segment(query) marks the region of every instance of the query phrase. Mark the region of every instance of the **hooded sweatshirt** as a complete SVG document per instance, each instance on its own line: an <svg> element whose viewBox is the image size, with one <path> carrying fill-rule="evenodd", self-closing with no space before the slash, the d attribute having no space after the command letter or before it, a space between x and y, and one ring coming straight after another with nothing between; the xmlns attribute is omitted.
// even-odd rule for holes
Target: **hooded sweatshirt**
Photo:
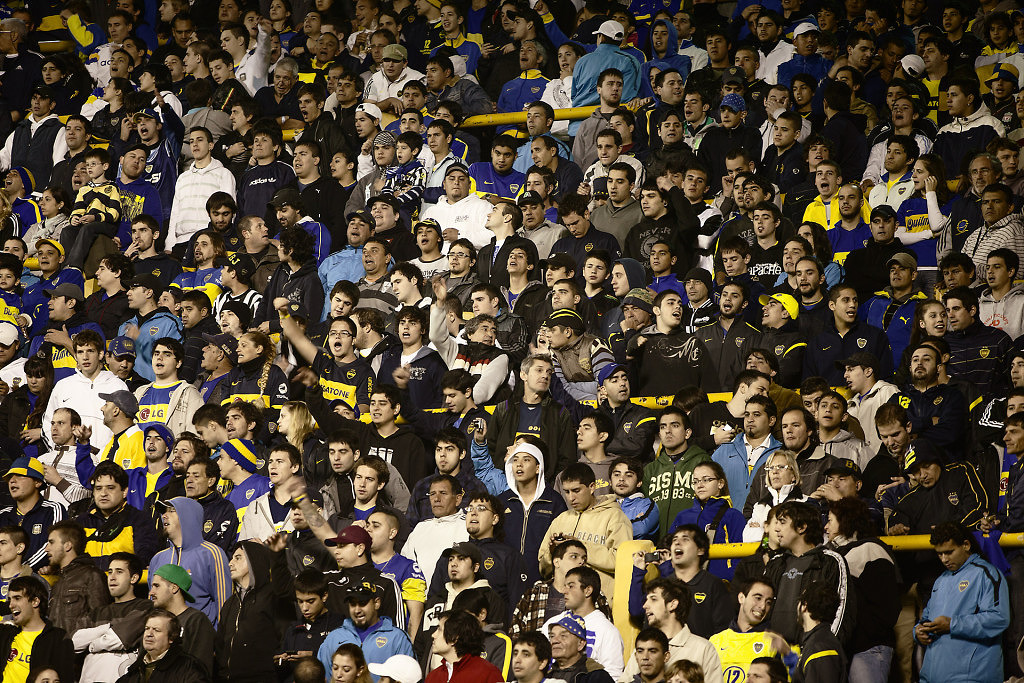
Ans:
<svg viewBox="0 0 1024 683"><path fill-rule="evenodd" d="M617 548L622 542L633 540L632 525L619 506L614 495L596 497L591 506L581 512L567 510L554 519L544 536L538 554L541 572L547 575L553 571L550 540L557 534L578 539L587 547L588 565L600 574L602 581L602 591L606 595L614 595L614 576Z"/></svg>
<svg viewBox="0 0 1024 683"><path fill-rule="evenodd" d="M273 657L282 638L276 617L277 600L271 582L271 551L259 542L243 541L238 546L245 555L249 566L248 587L235 584L233 593L223 605L221 619L217 629L215 670L217 679L241 683L260 683L277 678Z"/></svg>
<svg viewBox="0 0 1024 683"><path fill-rule="evenodd" d="M655 21L651 27L651 39L649 43L651 50L651 59L644 63L641 67L644 82L650 83L650 72L656 61L664 62L669 66L662 66L661 70L668 68L673 68L678 70L683 81L685 82L692 69L691 57L678 53L679 40L677 32L671 21L660 19ZM653 42L653 30L661 24L669 31L665 53L660 55L654 51Z"/></svg>
<svg viewBox="0 0 1024 683"><path fill-rule="evenodd" d="M994 299L991 288L986 288L979 297L979 318L983 324L1006 332L1013 340L1024 334L1024 283L1013 286L998 302Z"/></svg>
<svg viewBox="0 0 1024 683"><path fill-rule="evenodd" d="M172 541L168 541L168 547L154 555L148 572L151 589L154 571L165 564L177 564L187 570L194 580L189 592L195 599L194 607L204 613L213 624L217 625L221 608L231 594L231 581L227 557L224 551L214 544L203 541L202 533L203 519L203 509L200 503L184 497L176 497L167 502L177 511L181 533L181 547L175 546Z"/></svg>

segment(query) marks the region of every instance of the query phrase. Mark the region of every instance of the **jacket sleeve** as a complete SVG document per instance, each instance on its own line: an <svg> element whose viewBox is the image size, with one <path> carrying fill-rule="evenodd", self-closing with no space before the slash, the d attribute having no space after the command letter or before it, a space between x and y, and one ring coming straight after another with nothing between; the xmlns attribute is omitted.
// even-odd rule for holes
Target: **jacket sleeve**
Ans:
<svg viewBox="0 0 1024 683"><path fill-rule="evenodd" d="M489 451L486 444L479 444L473 439L470 444L470 450L476 476L480 481L484 483L489 493L496 496L509 489L505 475L495 467Z"/></svg>
<svg viewBox="0 0 1024 683"><path fill-rule="evenodd" d="M976 607L973 613L963 614L952 617L950 621L950 635L961 639L973 641L989 641L1003 633L1010 623L1007 582L1005 577L993 568L977 565L979 573L983 573L985 577L978 577L979 591L975 595Z"/></svg>
<svg viewBox="0 0 1024 683"><path fill-rule="evenodd" d="M630 581L628 597L628 609L629 617L637 623L642 625L645 620L645 614L643 608L645 597L643 589L644 579L646 574L645 570L633 566Z"/></svg>
<svg viewBox="0 0 1024 683"><path fill-rule="evenodd" d="M508 379L509 373L509 355L501 355L491 361L480 374L473 390L475 402L482 405L488 401Z"/></svg>
<svg viewBox="0 0 1024 683"><path fill-rule="evenodd" d="M75 453L76 455L76 470L79 480L84 488L91 489L90 481L96 467L92 460L91 453L91 449L89 444L77 444Z"/></svg>
<svg viewBox="0 0 1024 683"><path fill-rule="evenodd" d="M144 513L139 515L137 521L133 526L134 552L144 566L148 566L152 558L160 547L160 540L157 534L155 526L148 521ZM106 587L104 584L104 589L106 592Z"/></svg>
<svg viewBox="0 0 1024 683"><path fill-rule="evenodd" d="M56 670L62 680L75 680L74 674L76 669L74 647L71 639L66 637L62 630L54 629L48 633L48 646L45 650L41 647L38 648L43 651L38 652L39 657L32 657L46 663L47 666ZM37 641L32 649L35 656L37 647L43 645Z"/></svg>
<svg viewBox="0 0 1024 683"><path fill-rule="evenodd" d="M838 650L822 650L809 655L801 665L802 680L806 683L833 683L844 679L845 671Z"/></svg>

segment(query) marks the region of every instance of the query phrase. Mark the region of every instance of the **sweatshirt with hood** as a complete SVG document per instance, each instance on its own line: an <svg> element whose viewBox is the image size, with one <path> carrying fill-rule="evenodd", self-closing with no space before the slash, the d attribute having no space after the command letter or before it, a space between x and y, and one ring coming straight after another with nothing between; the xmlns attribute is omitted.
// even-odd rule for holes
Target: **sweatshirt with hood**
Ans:
<svg viewBox="0 0 1024 683"><path fill-rule="evenodd" d="M281 639L281 624L279 603L287 604L283 592L279 596L271 578L272 553L266 546L254 541L243 541L236 546L246 557L249 569L248 586L235 584L233 593L223 605L216 640L215 680L229 680L233 683L261 683L277 679L273 658Z"/></svg>
<svg viewBox="0 0 1024 683"><path fill-rule="evenodd" d="M984 325L1002 330L1008 334L1013 340L1024 334L1024 284L1016 284L998 302L994 299L991 288L987 288L980 294L978 318Z"/></svg>
<svg viewBox="0 0 1024 683"><path fill-rule="evenodd" d="M649 44L651 51L651 59L641 65L641 69L644 82L650 83L650 71L655 66L655 62L661 62L668 64L659 66L662 71L668 68L673 68L678 70L683 81L686 81L692 69L691 57L678 52L679 41L677 32L672 22L661 19L657 19L650 28ZM653 31L660 25L664 26L668 32L667 44L664 54L657 54L653 46Z"/></svg>
<svg viewBox="0 0 1024 683"><path fill-rule="evenodd" d="M216 627L220 611L230 595L232 588L227 554L215 544L203 541L203 509L200 503L185 497L177 497L165 502L177 512L181 533L181 547L175 546L172 541L168 541L168 547L154 555L149 568L149 584L151 589L155 570L166 564L176 564L186 569L192 577L193 583L189 591L195 599L194 607L204 613Z"/></svg>
<svg viewBox="0 0 1024 683"><path fill-rule="evenodd" d="M633 540L632 525L618 504L614 495L596 497L590 507L580 512L568 510L555 518L542 539L538 555L542 573L549 575L553 569L550 545L551 538L560 534L565 537L576 538L586 546L588 555L588 566L598 571L602 581L602 590L606 596L614 593L614 576L617 547L624 542Z"/></svg>

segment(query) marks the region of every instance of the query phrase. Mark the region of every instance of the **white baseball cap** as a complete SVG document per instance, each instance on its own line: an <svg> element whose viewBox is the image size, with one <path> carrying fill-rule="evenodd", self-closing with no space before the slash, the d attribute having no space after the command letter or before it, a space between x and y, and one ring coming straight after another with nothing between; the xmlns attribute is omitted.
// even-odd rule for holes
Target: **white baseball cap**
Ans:
<svg viewBox="0 0 1024 683"><path fill-rule="evenodd" d="M915 78L921 77L925 73L926 67L923 59L920 55L914 54L908 54L901 59L900 62L904 72L908 75Z"/></svg>
<svg viewBox="0 0 1024 683"><path fill-rule="evenodd" d="M12 323L3 320L0 324L0 343L4 346L10 346L19 340L19 330L17 326Z"/></svg>
<svg viewBox="0 0 1024 683"><path fill-rule="evenodd" d="M371 674L377 677L386 676L396 683L417 683L422 680L422 674L418 662L410 656L402 654L390 656L384 663L369 663L367 666Z"/></svg>
<svg viewBox="0 0 1024 683"><path fill-rule="evenodd" d="M598 34L603 35L615 41L621 41L624 36L624 28L619 22L612 20L605 20L600 26L597 32Z"/></svg>
<svg viewBox="0 0 1024 683"><path fill-rule="evenodd" d="M802 22L794 29L793 34L794 38L800 35L811 32L816 32L820 33L820 28L816 25L810 22Z"/></svg>
<svg viewBox="0 0 1024 683"><path fill-rule="evenodd" d="M382 117L382 113L380 109L377 105L370 103L362 103L357 106L356 111L365 113L377 120L380 121Z"/></svg>

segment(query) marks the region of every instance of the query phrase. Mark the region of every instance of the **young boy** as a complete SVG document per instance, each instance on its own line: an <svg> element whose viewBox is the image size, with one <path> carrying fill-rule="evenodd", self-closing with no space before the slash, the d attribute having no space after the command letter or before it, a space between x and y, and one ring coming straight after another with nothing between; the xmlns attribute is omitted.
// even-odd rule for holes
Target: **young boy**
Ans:
<svg viewBox="0 0 1024 683"><path fill-rule="evenodd" d="M802 145L798 141L802 126L802 119L798 113L786 111L777 117L773 127L773 143L767 150L762 164L763 172L778 186L781 193L785 193L794 187L804 182L807 172Z"/></svg>
<svg viewBox="0 0 1024 683"><path fill-rule="evenodd" d="M632 523L634 540L644 539L655 541L658 533L659 519L659 512L656 504L640 492L643 481L643 467L636 459L625 457L618 457L611 462L610 471L611 488L620 507Z"/></svg>
<svg viewBox="0 0 1024 683"><path fill-rule="evenodd" d="M387 167L384 171L384 183L381 193L393 194L401 204L402 211L415 218L418 214L428 174L419 156L423 143L421 134L410 131L398 135L396 147L397 165Z"/></svg>
<svg viewBox="0 0 1024 683"><path fill-rule="evenodd" d="M116 230L116 226L120 222L121 208L120 194L115 184L106 177L110 164L110 157L107 150L95 148L88 151L84 157L86 172L89 179L86 185L79 190L70 219L71 225L78 226L94 222L111 224L111 231Z"/></svg>
<svg viewBox="0 0 1024 683"><path fill-rule="evenodd" d="M289 674L294 662L315 655L329 632L341 627L344 621L342 617L329 611L326 604L328 590L326 577L320 570L313 568L302 570L294 579L295 599L302 618L292 623L284 632L279 653L275 657L280 675L285 676Z"/></svg>
<svg viewBox="0 0 1024 683"><path fill-rule="evenodd" d="M583 272L585 287L585 294L593 303L600 316L618 306L619 302L609 291L608 279L612 266L612 258L606 249L596 249L589 254L584 263Z"/></svg>
<svg viewBox="0 0 1024 683"><path fill-rule="evenodd" d="M417 245L420 250L420 256L408 262L418 268L422 273L425 282L430 282L436 277L447 277L450 271L447 257L441 251L443 240L442 228L437 220L430 219L417 222L414 229ZM402 145L400 141L399 150Z"/></svg>
<svg viewBox="0 0 1024 683"><path fill-rule="evenodd" d="M366 458L360 460L356 466L353 481L355 501L353 508L353 517L356 522L365 522L377 509L380 502L379 495L390 481L390 472L385 462L377 458Z"/></svg>
<svg viewBox="0 0 1024 683"><path fill-rule="evenodd" d="M657 293L667 289L677 292L686 303L687 298L685 285L672 270L676 265L678 258L673 250L673 246L664 240L657 240L651 247L649 259L650 268L653 276L649 289Z"/></svg>
<svg viewBox="0 0 1024 683"><path fill-rule="evenodd" d="M11 613L8 604L9 585L14 577L32 575L32 568L23 562L23 556L27 546L28 539L24 530L19 526L8 526L0 528L0 613L6 615Z"/></svg>
<svg viewBox="0 0 1024 683"><path fill-rule="evenodd" d="M12 254L0 253L0 321L8 321L18 326L24 323L27 328L32 322L27 316L22 314L22 298L21 275L23 268L20 260Z"/></svg>

